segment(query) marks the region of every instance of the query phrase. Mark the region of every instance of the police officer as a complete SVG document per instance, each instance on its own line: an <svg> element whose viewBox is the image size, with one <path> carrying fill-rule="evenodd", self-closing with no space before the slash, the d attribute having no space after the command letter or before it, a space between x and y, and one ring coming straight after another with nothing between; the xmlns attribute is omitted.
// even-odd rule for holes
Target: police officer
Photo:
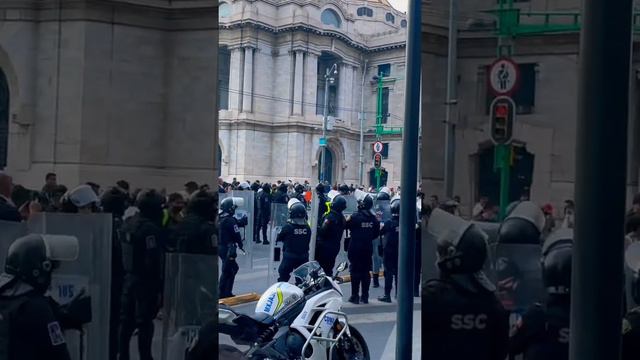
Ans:
<svg viewBox="0 0 640 360"><path fill-rule="evenodd" d="M277 189L277 190L273 196L273 203L280 204L287 204L289 200L289 198L287 194L287 185L283 183L282 184L281 183Z"/></svg>
<svg viewBox="0 0 640 360"><path fill-rule="evenodd" d="M124 276L124 270L122 260L122 249L121 244L124 237L122 232L123 224L123 217L128 201L128 195L116 186L107 190L102 196L100 201L103 212L112 214L112 250L111 279L111 285L109 341L109 359L115 360L117 356L118 340L118 332L120 312L120 306Z"/></svg>
<svg viewBox="0 0 640 360"><path fill-rule="evenodd" d="M266 245L270 244L267 236L268 226L271 216L271 203L272 205L271 186L265 183L262 187L262 191L258 195L258 224L259 222L258 230L257 243L261 243L260 238L260 232L262 232L263 242Z"/></svg>
<svg viewBox="0 0 640 360"><path fill-rule="evenodd" d="M341 185L340 185L339 189L338 189L341 195L346 196L348 196L350 193L350 189L348 185L344 184L343 184Z"/></svg>
<svg viewBox="0 0 640 360"><path fill-rule="evenodd" d="M306 200L304 196L304 192L305 190L304 185L300 184L297 184L295 187L295 198L299 201L300 201L306 208L307 204Z"/></svg>
<svg viewBox="0 0 640 360"><path fill-rule="evenodd" d="M377 249L381 246L382 240L382 233L381 236L374 240L373 246L374 250L372 262L373 264L372 273L373 285L374 289L379 287L379 275L382 263L382 258ZM390 190L386 187L382 187L377 195L376 202L378 207L378 202L386 202L391 200L390 194L391 194ZM380 217L378 220L382 220Z"/></svg>
<svg viewBox="0 0 640 360"><path fill-rule="evenodd" d="M72 301L67 307L61 308L52 300L44 295L51 284L51 277L57 261L73 261L78 257L79 247L77 238L68 236L36 235L32 234L17 239L10 245L5 264L5 272L0 275L0 359L15 360L67 360L71 358L67 348L63 331L67 328L81 329L83 323L90 320L90 299L88 298L88 312L84 314L76 314L76 300Z"/></svg>
<svg viewBox="0 0 640 360"><path fill-rule="evenodd" d="M340 245L346 225L346 221L342 213L346 209L347 203L344 197L338 195L333 198L330 211L323 219L318 231L315 258L318 262L327 276L332 276L336 258L340 250Z"/></svg>
<svg viewBox="0 0 640 360"><path fill-rule="evenodd" d="M573 231L567 228L554 232L546 241L543 247L542 258L542 277L548 296L545 304L536 303L526 312L516 326L512 334L509 350L510 355L524 354L524 360L531 360L568 359L569 355L571 266Z"/></svg>
<svg viewBox="0 0 640 360"><path fill-rule="evenodd" d="M318 217L321 218L327 214L329 206L327 205L328 199L326 195L326 187L323 183L318 183L315 188L319 200L319 204ZM322 222L318 222L318 226L320 227ZM346 199L345 201L345 210L346 208Z"/></svg>
<svg viewBox="0 0 640 360"><path fill-rule="evenodd" d="M237 252L236 248L243 250L242 238L240 234L240 227L237 219L234 217L237 207L242 205L242 198L226 198L220 203L219 238L219 256L222 262L222 270L219 282L219 290L220 298L230 297L234 296L232 292L234 280L239 268L236 260L237 256Z"/></svg>
<svg viewBox="0 0 640 360"><path fill-rule="evenodd" d="M385 273L384 296L378 298L379 301L390 303L391 299L390 295L393 281L395 277L396 289L397 291L398 279L397 277L398 273L399 237L399 225L400 203L399 199L393 201L390 206L390 209L392 218L385 222L381 230L381 233L384 237L383 245L380 246L380 253L383 257L384 269Z"/></svg>
<svg viewBox="0 0 640 360"><path fill-rule="evenodd" d="M138 343L139 359L144 360L152 360L151 349L154 330L153 322L160 308L163 288L163 255L164 234L161 226L163 214L162 207L164 198L154 190L143 190L137 196L136 205L139 210L138 214L125 220L123 231L124 237L122 244L123 262L125 273L122 298L119 334L119 360L129 360L130 340L134 331L138 329Z"/></svg>
<svg viewBox="0 0 640 360"><path fill-rule="evenodd" d="M287 224L283 226L281 232L277 235L276 244L283 241L283 258L278 270L279 274L278 282L288 282L292 271L309 260L309 246L311 235L311 230L306 220L307 218L306 207L296 199L292 199L289 203L289 219Z"/></svg>
<svg viewBox="0 0 640 360"><path fill-rule="evenodd" d="M211 255L216 255L215 247L216 245L214 239L218 233L214 221L216 202L212 193L202 190L193 194L187 208L187 212L183 221L176 227L175 232L172 236L177 239L177 251L181 253Z"/></svg>
<svg viewBox="0 0 640 360"><path fill-rule="evenodd" d="M348 301L357 304L361 302L368 305L369 289L371 280L368 272L372 269L373 241L380 236L380 223L372 209L373 207L373 200L371 195L357 190L355 194L358 201L358 212L352 215L346 222L346 229L350 231L351 235L351 240L348 247L348 258L350 262L351 284L352 294ZM361 296L358 295L361 289Z"/></svg>
<svg viewBox="0 0 640 360"><path fill-rule="evenodd" d="M423 357L431 359L455 359L498 360L505 359L508 349L509 326L508 315L494 294L495 288L488 280L481 270L487 257L487 235L476 226L462 219L447 213L440 209L434 209L431 215L428 226L429 233L436 238L438 260L437 265L440 271L440 278L429 280L423 289L423 316L431 320L423 324Z"/></svg>

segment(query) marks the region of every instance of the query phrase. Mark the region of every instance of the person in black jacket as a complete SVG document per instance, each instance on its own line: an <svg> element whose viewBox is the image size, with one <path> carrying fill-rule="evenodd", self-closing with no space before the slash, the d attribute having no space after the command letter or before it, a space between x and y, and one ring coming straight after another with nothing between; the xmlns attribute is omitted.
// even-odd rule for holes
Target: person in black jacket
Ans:
<svg viewBox="0 0 640 360"><path fill-rule="evenodd" d="M4 221L19 222L23 220L18 210L12 202L11 197L13 187L12 178L7 174L1 171L0 172L0 221Z"/></svg>
<svg viewBox="0 0 640 360"><path fill-rule="evenodd" d="M369 290L371 279L369 273L372 268L373 242L380 234L380 223L372 210L373 206L373 200L370 195L360 191L356 191L356 197L358 200L358 212L352 215L346 222L346 229L350 231L351 235L351 240L348 246L348 258L350 262L351 284L352 294L348 301L355 304L361 303L368 304Z"/></svg>
<svg viewBox="0 0 640 360"><path fill-rule="evenodd" d="M423 324L422 351L424 359L451 359L500 360L505 359L508 351L509 329L509 316L495 294L495 286L487 279L482 270L488 252L486 239L487 235L475 225L437 208L431 214L429 221L429 231L436 239L438 259L437 265L440 270L440 278L427 281L423 290L423 316L431 320Z"/></svg>
<svg viewBox="0 0 640 360"><path fill-rule="evenodd" d="M289 203L293 202L289 207L289 219L287 224L283 226L276 240L276 245L279 241L284 243L283 250L283 258L278 270L279 274L278 282L288 282L292 271L301 265L309 261L309 245L311 237L311 230L306 220L307 218L306 208L304 204L294 199Z"/></svg>
<svg viewBox="0 0 640 360"><path fill-rule="evenodd" d="M216 227L213 221L214 220L216 203L213 194L205 191L199 191L193 195L187 207L187 213L183 221L175 228L175 232L171 236L177 240L177 250L179 253L215 255L215 244L214 239L217 233Z"/></svg>
<svg viewBox="0 0 640 360"><path fill-rule="evenodd" d="M391 204L390 208L392 218L385 222L381 230L381 233L384 237L383 243L380 247L382 251L378 251L383 258L384 272L384 295L378 298L379 301L390 303L391 301L391 292L393 281L395 278L396 288L396 292L398 284L397 278L398 272L399 240L399 224L400 204L400 200L394 200Z"/></svg>
<svg viewBox="0 0 640 360"><path fill-rule="evenodd" d="M89 321L91 313L90 298L82 295L63 307L61 307L46 295L54 268L53 263L60 261L74 261L78 256L79 250L78 239L74 237L30 234L15 240L9 247L5 264L5 272L0 275L0 359L13 360L71 360L63 332L66 329L81 329L83 324Z"/></svg>
<svg viewBox="0 0 640 360"><path fill-rule="evenodd" d="M297 184L295 187L295 198L299 201L306 207L307 205L306 198L305 200L304 194L304 190L305 192L304 186L301 184Z"/></svg>
<svg viewBox="0 0 640 360"><path fill-rule="evenodd" d="M138 329L138 347L140 360L152 360L151 349L154 330L154 320L160 308L163 289L163 276L162 272L164 260L163 248L164 240L164 233L161 226L163 213L162 206L164 199L154 190L144 190L139 193L136 202L139 213L127 219L123 228L124 238L122 243L123 263L125 274L122 296L119 335L119 360L129 360L130 340L135 330Z"/></svg>
<svg viewBox="0 0 640 360"><path fill-rule="evenodd" d="M260 238L260 233L262 233L263 243L266 245L270 244L268 240L267 234L269 221L271 220L271 203L272 205L271 186L265 183L262 187L262 191L258 195L258 224L259 222L258 230L257 243L261 243Z"/></svg>
<svg viewBox="0 0 640 360"><path fill-rule="evenodd" d="M289 200L289 198L287 194L287 185L283 183L281 184L280 184L277 190L273 196L273 203L278 204L287 204Z"/></svg>
<svg viewBox="0 0 640 360"><path fill-rule="evenodd" d="M340 245L346 225L346 221L342 213L347 207L346 199L339 195L333 198L330 212L324 218L318 230L316 247L315 252L315 258L318 262L327 276L332 276L336 258L340 250Z"/></svg>
<svg viewBox="0 0 640 360"><path fill-rule="evenodd" d="M236 210L242 200L241 198L226 198L220 203L219 247L219 254L222 264L222 270L219 282L219 290L220 298L230 297L234 296L232 292L235 277L239 269L239 267L236 261L237 255L236 247L243 251L242 238L240 234L240 227L237 220L234 216Z"/></svg>

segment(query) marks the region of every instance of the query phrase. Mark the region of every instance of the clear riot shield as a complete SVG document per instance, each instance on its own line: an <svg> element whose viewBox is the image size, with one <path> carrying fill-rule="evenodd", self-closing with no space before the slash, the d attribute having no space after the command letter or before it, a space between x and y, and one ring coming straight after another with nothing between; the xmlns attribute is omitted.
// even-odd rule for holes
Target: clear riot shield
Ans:
<svg viewBox="0 0 640 360"><path fill-rule="evenodd" d="M17 239L28 234L27 224L25 223L12 222L0 221L0 265L3 268L0 268L0 272L4 271L4 266L9 246Z"/></svg>
<svg viewBox="0 0 640 360"><path fill-rule="evenodd" d="M279 234L283 226L287 223L288 215L288 209L287 204L272 204L271 209L271 220L269 225L270 243L268 278L268 284L276 283L279 276L278 269L282 260L283 253L282 248L283 244L281 243L276 244L277 235Z"/></svg>
<svg viewBox="0 0 640 360"><path fill-rule="evenodd" d="M471 223L477 226L486 233L488 237L487 241L488 245L488 258L483 270L488 277L495 280L495 274L493 264L496 257L495 251L498 239L498 234L500 226L500 223L489 222L471 221Z"/></svg>
<svg viewBox="0 0 640 360"><path fill-rule="evenodd" d="M243 240L243 247L247 255L240 255L237 259L238 265L242 268L248 268L252 270L254 269L255 254L254 253L254 223L256 220L255 197L255 191L241 191L233 190L230 196L241 198L244 200L244 205L236 210L235 218L240 219L246 215L247 224L240 229Z"/></svg>
<svg viewBox="0 0 640 360"><path fill-rule="evenodd" d="M542 280L541 264L540 262L542 251L542 246L533 244L497 244L495 248L493 272L493 280L497 288L497 294L506 310L516 314L522 314L531 306L535 303L544 301L545 296L545 292Z"/></svg>
<svg viewBox="0 0 640 360"><path fill-rule="evenodd" d="M350 215L356 213L358 210L358 204L356 199L354 195L348 195L343 197L346 199L347 205L346 209L343 212L344 216Z"/></svg>
<svg viewBox="0 0 640 360"><path fill-rule="evenodd" d="M383 224L391 219L390 200L376 200L374 207L374 211L378 220ZM379 273L382 266L383 260L378 251L378 247L382 244L383 236L381 236L373 241L373 260L372 262L373 266L372 270L373 274Z"/></svg>
<svg viewBox="0 0 640 360"><path fill-rule="evenodd" d="M165 255L165 277L162 328L162 339L161 360L184 360L186 351L196 337L201 326L214 319L217 315L217 256L173 253Z"/></svg>
<svg viewBox="0 0 640 360"><path fill-rule="evenodd" d="M76 331L66 331L65 336L72 359L94 359L99 360L108 359L109 349L110 292L111 280L112 220L111 214L75 214L41 213L31 217L28 224L29 232L46 234L75 236L79 242L79 256L77 260L72 262L61 262L59 267L52 275L51 294L52 298L62 305L67 303L83 290L91 297L92 315L92 321L84 327L84 335Z"/></svg>

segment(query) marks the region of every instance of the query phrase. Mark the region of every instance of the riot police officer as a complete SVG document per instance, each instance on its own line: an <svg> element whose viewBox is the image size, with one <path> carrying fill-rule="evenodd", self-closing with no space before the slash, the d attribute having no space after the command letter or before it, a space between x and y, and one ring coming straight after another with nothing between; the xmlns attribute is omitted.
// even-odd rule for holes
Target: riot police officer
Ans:
<svg viewBox="0 0 640 360"><path fill-rule="evenodd" d="M216 202L213 195L206 191L199 191L193 194L187 208L187 214L181 223L176 227L175 232L172 236L177 240L177 251L181 253L211 255L216 255L214 238L217 236L217 230L214 221Z"/></svg>
<svg viewBox="0 0 640 360"><path fill-rule="evenodd" d="M340 195L346 196L350 194L350 189L348 185L344 184L341 184L339 188Z"/></svg>
<svg viewBox="0 0 640 360"><path fill-rule="evenodd" d="M383 245L380 246L381 250L380 252L383 257L384 270L385 272L384 296L378 298L379 301L390 303L391 299L390 295L393 282L395 278L396 288L397 291L398 279L397 277L398 273L399 239L399 225L400 203L399 199L393 201L390 206L390 209L392 218L385 222L381 230L381 233L384 237Z"/></svg>
<svg viewBox="0 0 640 360"><path fill-rule="evenodd" d="M304 190L304 185L301 184L297 184L295 187L295 198L299 201L306 207L307 203L305 198L304 195L305 188Z"/></svg>
<svg viewBox="0 0 640 360"><path fill-rule="evenodd" d="M373 287L378 289L379 285L379 275L382 263L382 255L379 255L377 249L381 246L382 240L382 233L381 236L375 239L373 246L374 250L372 262L373 264L372 273ZM391 193L388 187L382 187L378 193L376 199L376 207L381 206L380 203L386 202L391 200ZM381 218L378 219L381 220Z"/></svg>
<svg viewBox="0 0 640 360"><path fill-rule="evenodd" d="M67 348L63 331L67 328L80 328L90 317L90 298L88 302L88 314L76 314L76 301L61 309L56 303L44 295L50 286L52 273L58 261L73 261L78 257L79 247L77 238L68 236L36 235L32 234L17 239L10 245L5 264L5 272L0 275L0 358L10 360L67 360L71 358Z"/></svg>
<svg viewBox="0 0 640 360"><path fill-rule="evenodd" d="M237 252L236 248L243 250L242 238L240 234L240 227L237 219L234 217L237 207L242 206L243 198L227 198L221 201L219 215L219 256L222 262L222 270L219 282L219 290L220 298L230 297L234 296L232 292L234 280L239 268L236 260L237 256Z"/></svg>
<svg viewBox="0 0 640 360"><path fill-rule="evenodd" d="M283 258L278 270L279 274L278 282L288 282L292 271L309 260L309 245L311 237L311 230L306 220L307 219L306 206L295 198L289 201L289 219L287 224L283 226L276 240L276 244L283 241Z"/></svg>
<svg viewBox="0 0 640 360"><path fill-rule="evenodd" d="M380 235L380 223L372 210L373 206L373 200L371 195L357 190L355 194L358 201L358 212L352 215L346 222L346 229L350 231L351 235L351 240L348 246L348 258L350 262L351 283L352 293L349 302L356 304L360 302L368 305L369 289L371 280L369 274L372 267L372 263L373 241ZM361 296L357 295L361 292Z"/></svg>
<svg viewBox="0 0 640 360"><path fill-rule="evenodd" d="M318 262L327 276L332 276L336 258L340 250L340 245L345 228L346 222L343 213L347 206L346 199L339 195L333 198L330 212L324 218L318 230L315 258Z"/></svg>
<svg viewBox="0 0 640 360"><path fill-rule="evenodd" d="M276 204L287 204L289 200L289 198L287 194L287 185L283 183L281 184L280 184L275 193L273 196L273 198L272 202Z"/></svg>
<svg viewBox="0 0 640 360"><path fill-rule="evenodd" d="M494 294L495 288L481 270L487 257L487 235L475 225L439 209L433 209L428 226L429 233L435 237L438 258L437 265L440 271L440 278L429 280L423 289L423 316L432 320L423 324L423 358L450 359L499 360L506 358L508 348L509 325L508 315Z"/></svg>
<svg viewBox="0 0 640 360"><path fill-rule="evenodd" d="M327 206L328 199L326 195L326 187L323 183L318 183L316 186L316 191L319 201L318 218L321 218L327 214L328 210L328 204ZM318 222L318 226L320 227L322 222ZM346 199L345 201L345 210L346 208Z"/></svg>
<svg viewBox="0 0 640 360"><path fill-rule="evenodd" d="M262 231L263 244L269 244L267 234L268 228L268 224L271 218L271 203L272 205L271 186L265 183L262 187L262 191L258 195L258 233L256 239L256 243L261 243L260 238L260 234Z"/></svg>
<svg viewBox="0 0 640 360"><path fill-rule="evenodd" d="M509 350L510 355L524 354L524 360L541 360L568 359L569 355L571 267L573 233L572 229L565 228L557 231L550 235L543 246L542 259L542 272L543 282L548 295L545 304L536 303L525 313L514 329L511 339Z"/></svg>
<svg viewBox="0 0 640 360"><path fill-rule="evenodd" d="M122 249L121 245L124 235L122 234L123 222L122 218L127 205L128 195L116 186L107 190L101 197L101 204L103 212L112 214L112 247L110 309L109 346L109 358L115 360L117 355L118 339L118 332L120 312L120 305L124 275L124 270L122 260Z"/></svg>
<svg viewBox="0 0 640 360"><path fill-rule="evenodd" d="M119 336L119 360L129 360L130 340L134 331L138 329L138 348L141 360L152 360L151 349L154 330L153 321L160 308L163 289L163 255L164 233L161 226L163 214L162 207L164 198L154 190L143 190L137 196L136 205L139 210L138 214L126 219L123 230L124 238L122 243L123 261L125 273L122 297Z"/></svg>

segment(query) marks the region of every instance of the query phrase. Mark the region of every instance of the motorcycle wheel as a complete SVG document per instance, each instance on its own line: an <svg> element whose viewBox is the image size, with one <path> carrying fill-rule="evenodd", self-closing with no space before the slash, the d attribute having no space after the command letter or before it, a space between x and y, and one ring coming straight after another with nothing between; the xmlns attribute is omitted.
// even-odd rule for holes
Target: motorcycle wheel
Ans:
<svg viewBox="0 0 640 360"><path fill-rule="evenodd" d="M332 358L342 360L370 360L370 355L368 347L364 338L358 330L354 326L349 326L349 330L351 335L350 337L344 336L341 342L334 348Z"/></svg>

